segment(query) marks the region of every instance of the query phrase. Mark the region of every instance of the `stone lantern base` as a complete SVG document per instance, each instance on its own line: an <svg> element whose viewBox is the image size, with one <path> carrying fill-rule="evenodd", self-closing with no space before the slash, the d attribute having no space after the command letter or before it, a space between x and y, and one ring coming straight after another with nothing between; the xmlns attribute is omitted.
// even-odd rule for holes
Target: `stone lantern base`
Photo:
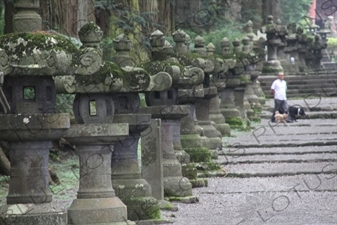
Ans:
<svg viewBox="0 0 337 225"><path fill-rule="evenodd" d="M277 75L277 73L283 71L283 69L280 62L277 60L270 60L272 61L267 61L263 63L262 71L262 75L265 74L273 74Z"/></svg>
<svg viewBox="0 0 337 225"><path fill-rule="evenodd" d="M127 220L126 207L121 200L117 197L112 197L108 198L103 198L81 199L75 199L72 204L68 210L68 225L87 224L98 224L121 225L134 225L135 223ZM109 223L104 222L109 220ZM120 222L124 220L126 222ZM101 221L103 223L98 223Z"/></svg>
<svg viewBox="0 0 337 225"><path fill-rule="evenodd" d="M29 225L46 224L50 224L67 225L67 214L66 210L56 206L54 203L43 203L41 204L9 204L0 208L0 218L1 224L10 225Z"/></svg>

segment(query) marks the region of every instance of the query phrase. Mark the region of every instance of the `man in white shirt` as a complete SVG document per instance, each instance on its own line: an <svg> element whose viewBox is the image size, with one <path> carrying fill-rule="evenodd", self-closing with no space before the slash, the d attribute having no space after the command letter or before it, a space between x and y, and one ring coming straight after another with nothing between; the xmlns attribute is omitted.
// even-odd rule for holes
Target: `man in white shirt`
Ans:
<svg viewBox="0 0 337 225"><path fill-rule="evenodd" d="M277 111L279 111L281 113L288 113L288 108L286 95L287 85L285 80L284 79L284 74L283 72L279 72L278 75L278 79L277 79L272 83L271 88L271 92L272 92L274 96L274 100L275 104L272 117L270 121L275 122L275 118L274 118L276 110Z"/></svg>

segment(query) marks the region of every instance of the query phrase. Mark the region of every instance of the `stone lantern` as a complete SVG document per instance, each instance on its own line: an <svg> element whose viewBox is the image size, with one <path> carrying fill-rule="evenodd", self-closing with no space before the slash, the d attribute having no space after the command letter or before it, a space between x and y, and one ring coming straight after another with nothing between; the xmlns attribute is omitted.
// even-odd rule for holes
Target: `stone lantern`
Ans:
<svg viewBox="0 0 337 225"><path fill-rule="evenodd" d="M42 28L42 18L35 12L39 7L39 1L30 2L19 0L14 3L17 12L13 17L13 25L15 32L23 32L7 34L0 37L0 50L2 57L0 69L3 73L0 77L1 83L0 93L2 109L6 114L0 114L0 140L9 142L10 146L9 154L11 162L9 188L7 198L7 204L1 207L1 221L5 224L42 224L46 222L52 224L66 224L66 212L52 203L52 193L49 187L49 173L48 168L49 150L52 145L51 141L59 139L70 126L69 114L63 113L55 113L54 109L56 102L56 93L55 84L52 77L64 74L64 70L69 68L73 54L71 44L67 39L55 35L33 32ZM69 56L71 59L67 62Z"/></svg>
<svg viewBox="0 0 337 225"><path fill-rule="evenodd" d="M312 42L308 51L310 54L310 61L307 63L310 63L311 67L309 67L315 71L317 71L321 69L321 61L323 57L322 50L326 49L327 45L327 44L322 42L320 37L317 33L314 38L316 39Z"/></svg>
<svg viewBox="0 0 337 225"><path fill-rule="evenodd" d="M190 105L190 114L186 117L182 118L181 123L181 140L182 148L184 149L193 155L197 154L201 154L201 152L209 154L210 142L209 138L205 135L204 130L199 124L197 120L195 106L197 99L201 99L205 95L202 83L204 79L204 69L206 68L210 70L214 70L214 65L212 61L203 59L194 55L192 55L190 51L186 51L187 46L180 48L176 44L174 57L186 69L190 68L197 69L198 73L188 73L193 77L198 77L194 74L199 74L200 71L202 75L198 85L196 81L194 85L186 83L184 86L179 84L177 104L182 105ZM186 36L184 31L180 31L179 37L185 37L185 46L190 37L187 34ZM175 31L173 38L176 43L183 43L177 36ZM206 50L204 46L200 47L206 54ZM217 157L216 153L213 157Z"/></svg>
<svg viewBox="0 0 337 225"><path fill-rule="evenodd" d="M264 44L266 40L264 38L260 37L259 39L255 40L253 44L253 48L249 55L250 63L254 65L254 72L257 76L261 73L263 62L265 58L265 53ZM251 76L256 79L252 79L252 84L253 90L259 101L260 105L264 105L266 101L265 97L263 95L263 91L260 86L260 84L256 76Z"/></svg>
<svg viewBox="0 0 337 225"><path fill-rule="evenodd" d="M327 42L327 38L331 33L331 25L330 21L326 21L324 24L324 25L323 29L320 29L317 33L321 35L322 42L325 43Z"/></svg>
<svg viewBox="0 0 337 225"><path fill-rule="evenodd" d="M246 53L246 54L250 53L251 49L252 51L252 46L250 45L250 41L251 42L249 37L247 36L243 38L242 41L243 46L242 47L242 52Z"/></svg>
<svg viewBox="0 0 337 225"><path fill-rule="evenodd" d="M279 18L276 22L277 29L278 31L278 35L280 39L280 42L277 48L277 58L280 62L282 67L287 64L287 62L284 55L284 50L287 45L286 38L286 37L288 33L286 26L283 26L280 19Z"/></svg>
<svg viewBox="0 0 337 225"><path fill-rule="evenodd" d="M212 169L207 166L209 163L214 164L211 160L210 145L210 140L206 135L205 137L204 129L199 126L196 116L196 102L202 98L205 94L202 82L204 81L204 68L214 68L214 64L200 57L195 57L188 51L186 51L187 47L180 45L176 45L174 57L184 68L184 77L188 75L189 79L180 79L178 83L178 97L176 101L178 105L188 105L190 109L189 115L181 119L181 126L180 130L181 136L181 146L190 156L190 163L183 164L183 171L190 179L193 186L205 186L206 184L203 179L194 179L197 177L207 177L213 174L221 175L219 173L220 166ZM180 31L180 37L186 37L185 46L189 37L184 35L185 31ZM174 41L178 44L182 40L176 39L175 31L173 34ZM195 80L195 77L200 77L201 80L191 82L190 80ZM209 44L209 50L213 51L213 46ZM198 166L198 173L194 173L197 164ZM185 73L190 70L192 72ZM199 166L201 165L207 165L205 166Z"/></svg>
<svg viewBox="0 0 337 225"><path fill-rule="evenodd" d="M264 62L262 70L262 74L271 74L276 73L283 70L283 69L277 57L277 47L281 44L281 40L279 36L278 35L279 31L279 27L273 22L273 16L269 15L267 19L267 24L261 28L261 33L266 33L267 37L267 41L266 42L268 50L268 61Z"/></svg>
<svg viewBox="0 0 337 225"><path fill-rule="evenodd" d="M203 38L199 35L194 39L194 47L195 45L194 51L197 53L202 57L206 56L207 55L205 47L205 42Z"/></svg>
<svg viewBox="0 0 337 225"><path fill-rule="evenodd" d="M123 60L114 59L124 66L120 66L112 62L102 62L96 70L89 73L84 69L75 71L75 75L66 76L56 80L59 93L76 93L74 104L74 112L77 123L71 126L64 136L69 143L76 143L80 160L80 186L77 197L68 210L69 224L108 223L133 224L126 219L136 220L160 216L158 203L156 199L151 196L151 187L141 176L138 162L137 147L140 132L147 128L150 124L151 115L136 114L139 106L138 92L149 91L161 91L166 89L171 85L172 79L166 72L151 75L141 68L125 65L131 61L126 53L129 48L130 44L123 36L118 36L116 42L117 50L124 51L121 55ZM101 53L99 46L100 37L99 33L100 29L97 25L89 23L81 28L79 35L83 44L82 52L89 53ZM90 69L90 63L95 64L100 55L89 61L86 68Z"/></svg>
<svg viewBox="0 0 337 225"><path fill-rule="evenodd" d="M252 21L250 20L245 24L245 28L244 30L246 34L246 35L250 40L250 45L253 46L254 44L254 40L255 42L258 38L256 34L254 33L253 29L253 25L254 25Z"/></svg>
<svg viewBox="0 0 337 225"><path fill-rule="evenodd" d="M292 24L288 26L288 35L286 35L286 39L287 45L284 49L284 51L286 62L282 66L284 70L284 72L286 72L289 74L295 74L299 72L298 65L298 60L299 62L298 56L297 43L298 45L297 33L298 33L297 29L296 24Z"/></svg>
<svg viewBox="0 0 337 225"><path fill-rule="evenodd" d="M240 81L239 76L235 76L235 67L236 63L234 59L232 59L232 55L229 47L231 43L226 37L221 40L222 51L222 55L228 65L228 71L219 78L226 80L226 85L225 89L220 91L221 101L220 106L220 110L223 115L225 119L229 124L231 128L238 128L237 123L233 122L237 120L241 121L240 112L235 105L234 98L234 90L240 85ZM236 51L240 45L240 41L235 39Z"/></svg>
<svg viewBox="0 0 337 225"><path fill-rule="evenodd" d="M147 113L152 115L152 118L161 118L161 146L163 161L164 192L166 197L185 197L192 196L192 185L188 178L182 176L182 166L177 159L174 147L175 146L179 145L178 140L174 141L174 136L178 135L179 139L180 122L182 118L187 116L190 110L188 105L180 106L176 104L178 93L177 84L182 77L182 72L179 66L169 59L170 48L168 44L165 45L165 41L164 34L158 30L151 34L150 41L152 48L152 52L151 56L153 61L147 63L143 66L151 71L155 71L161 68L165 68L169 73L172 78L172 86L166 91L146 93L146 103L148 107L140 108L140 113Z"/></svg>
<svg viewBox="0 0 337 225"><path fill-rule="evenodd" d="M115 103L116 113L113 121L117 123L129 123L129 134L126 139L122 140L115 144L115 150L112 155L112 173L111 177L113 186L121 200L128 206L128 215L130 219L136 221L143 220L160 219L160 205L157 199L153 197L151 183L142 177L138 157L138 144L141 136L141 132L145 131L151 124L151 113L140 113L140 98L138 93L143 92L149 92L144 86L128 92L115 93L112 97ZM113 61L120 66L122 70L129 70L134 72L132 79L143 76L147 71L140 67L136 67L129 54L132 44L125 34L120 34L113 40L114 48L117 54L113 57ZM169 89L172 83L172 79L169 74L160 69L155 72L153 71L149 72L156 75L150 77L156 77L161 80L150 81L147 86L152 87L151 91ZM154 41L154 45L157 47L161 45L161 40L159 38ZM139 84L145 83L140 80Z"/></svg>
<svg viewBox="0 0 337 225"><path fill-rule="evenodd" d="M210 142L210 149L214 154L217 159L217 151L222 149L222 140L221 142L222 134L215 128L215 124L210 118L210 105L211 99L218 95L217 88L212 81L211 76L225 70L225 66L223 61L219 61L214 57L207 57L205 69L203 69L205 76L203 83L204 94L203 98L197 99L195 104L196 108L196 116L199 125L203 128L205 136L209 138ZM195 52L193 52L198 54L200 58L206 57L207 55L207 51L204 45L205 43L204 39L200 36L195 37Z"/></svg>
<svg viewBox="0 0 337 225"><path fill-rule="evenodd" d="M250 108L249 104L244 96L246 87L250 82L250 78L251 78L250 74L246 73L247 66L249 65L249 62L246 57L246 53L242 53L241 41L237 38L232 41L233 46L233 54L235 55L236 59L236 63L234 69L234 73L238 76L240 80L240 84L234 89L234 99L235 105L238 109L240 112L240 117L244 120L248 120L247 110L249 110ZM251 109L250 111L250 115L252 114Z"/></svg>
<svg viewBox="0 0 337 225"><path fill-rule="evenodd" d="M188 46L185 44L190 40L190 36L182 30L179 29L172 34L173 39L175 42L176 43L175 48L176 52L178 49L178 52L183 53L185 54L189 52Z"/></svg>
<svg viewBox="0 0 337 225"><path fill-rule="evenodd" d="M298 61L299 66L299 70L300 72L304 72L308 69L307 68L305 61L305 55L307 54L307 50L308 38L306 34L301 34L299 35L298 36L298 55L299 63Z"/></svg>

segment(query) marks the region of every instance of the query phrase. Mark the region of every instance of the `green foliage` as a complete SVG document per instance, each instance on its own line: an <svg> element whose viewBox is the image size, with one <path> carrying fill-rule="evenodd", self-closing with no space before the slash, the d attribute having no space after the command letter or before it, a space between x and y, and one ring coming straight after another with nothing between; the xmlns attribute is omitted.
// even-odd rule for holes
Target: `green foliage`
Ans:
<svg viewBox="0 0 337 225"><path fill-rule="evenodd" d="M211 160L211 155L209 149L204 147L198 147L194 148L184 148L184 149L190 156L191 162L210 162Z"/></svg>
<svg viewBox="0 0 337 225"><path fill-rule="evenodd" d="M2 2L0 2L0 34L1 36L4 32L5 21L4 20L4 6Z"/></svg>
<svg viewBox="0 0 337 225"><path fill-rule="evenodd" d="M246 36L239 30L242 26L242 24L226 23L228 24L223 24L221 29L215 30L208 33L206 33L202 34L203 39L204 38L206 46L209 43L213 43L215 47L215 54L221 55L221 40L225 37L226 37L230 40L234 40L236 38L241 39ZM194 42L194 38L201 34L198 34L190 30L185 30L185 31L191 38L193 43ZM194 48L193 44L189 48L193 50ZM229 46L232 47L232 45Z"/></svg>
<svg viewBox="0 0 337 225"><path fill-rule="evenodd" d="M73 103L75 96L74 94L57 94L56 99L55 113L68 113L71 115L73 115Z"/></svg>
<svg viewBox="0 0 337 225"><path fill-rule="evenodd" d="M307 16L308 15L308 11L312 2L312 0L292 0L294 1L288 0L280 0L280 13L282 24L284 24L288 25L292 23L298 23L302 18Z"/></svg>
<svg viewBox="0 0 337 225"><path fill-rule="evenodd" d="M336 48L337 46L337 38L335 38L329 37L327 42L328 46L328 48Z"/></svg>
<svg viewBox="0 0 337 225"><path fill-rule="evenodd" d="M9 182L10 178L10 176L8 176L2 175L4 176L0 176L0 185L4 185L4 184Z"/></svg>
<svg viewBox="0 0 337 225"><path fill-rule="evenodd" d="M149 12L141 12L137 9L132 7L135 2L124 1L124 3L118 3L113 0L95 0L95 8L100 8L108 12L111 16L111 20L110 29L108 33L101 42L104 54L104 60L112 61L111 60L115 52L113 48L113 39L121 33L125 33L133 43L133 47L131 51L131 54L136 63L141 62L144 58L144 52L149 53L151 48L150 43L148 38L150 34L157 29L162 30L166 29L161 25L154 22L153 17L158 13L153 11Z"/></svg>
<svg viewBox="0 0 337 225"><path fill-rule="evenodd" d="M241 21L242 23L246 23L249 19L250 20L255 24L261 24L262 22L262 17L260 14L259 8L261 8L261 6L262 2L260 1L245 0L241 0L241 7L242 5L241 14Z"/></svg>

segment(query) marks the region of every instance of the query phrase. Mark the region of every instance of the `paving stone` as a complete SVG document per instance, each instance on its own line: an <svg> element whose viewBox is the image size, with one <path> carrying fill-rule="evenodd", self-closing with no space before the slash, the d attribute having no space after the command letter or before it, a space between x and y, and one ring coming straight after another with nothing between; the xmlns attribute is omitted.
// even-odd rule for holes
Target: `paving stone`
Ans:
<svg viewBox="0 0 337 225"><path fill-rule="evenodd" d="M268 163L248 164L244 164L226 165L226 169L228 173L227 176L241 177L260 176L277 176L288 175L309 174L318 174L323 172L330 173L329 170L334 169L336 172L337 166L337 162L329 163L331 162L319 162L317 163Z"/></svg>
<svg viewBox="0 0 337 225"><path fill-rule="evenodd" d="M336 224L337 218L336 210L337 206L336 202L337 192L305 192L295 193L291 192L287 193L279 192L262 192L244 195L240 194L199 194L200 204L188 205L178 204L179 210L174 215L179 219L171 225L199 225L203 224L212 225L218 225L227 224L234 225L238 224L251 225L259 225L263 224L278 225L315 225Z"/></svg>
<svg viewBox="0 0 337 225"><path fill-rule="evenodd" d="M332 113L327 109L337 109L337 98L322 98L320 103L321 111L309 112L313 119L300 119L286 127L279 125L272 127L267 124L271 113L266 108L273 107L273 100L267 100L267 105L262 113L267 118L262 120L260 124L253 123L254 129L249 132L231 130L232 137L224 137L223 142L225 147L220 151L218 161L224 166L223 170L227 172L227 177L208 178L208 187L202 187L193 190L193 194L199 197L199 203L191 205L185 204L178 204L179 210L172 214L163 214L171 218L175 218L173 225L221 225L225 224L234 225L328 225L337 224L337 120L319 118L320 115L327 117ZM303 99L287 101L289 105L303 103ZM308 105L314 105L317 99L307 99ZM265 129L255 130L263 125Z"/></svg>
<svg viewBox="0 0 337 225"><path fill-rule="evenodd" d="M283 154L279 155L280 154L258 155L225 155L219 156L218 160L217 160L220 164L225 166L231 164L238 164L238 165L258 163L267 163L269 162L274 163L279 162L286 163L290 163L313 162L337 162L337 150L335 154L326 153L306 154L297 155L299 154L291 154L287 155Z"/></svg>
<svg viewBox="0 0 337 225"><path fill-rule="evenodd" d="M312 153L337 153L337 146L332 145L328 145L326 146L313 146L295 147L297 148L291 147L278 147L278 146L271 148L263 148L259 147L257 148L253 147L249 148L250 147L243 148L239 147L237 148L229 147L223 148L222 153L218 155L222 155L226 154L227 156L232 155L237 157L238 156L256 155L271 154L271 155L276 154L280 155L283 154L299 154L297 155Z"/></svg>

